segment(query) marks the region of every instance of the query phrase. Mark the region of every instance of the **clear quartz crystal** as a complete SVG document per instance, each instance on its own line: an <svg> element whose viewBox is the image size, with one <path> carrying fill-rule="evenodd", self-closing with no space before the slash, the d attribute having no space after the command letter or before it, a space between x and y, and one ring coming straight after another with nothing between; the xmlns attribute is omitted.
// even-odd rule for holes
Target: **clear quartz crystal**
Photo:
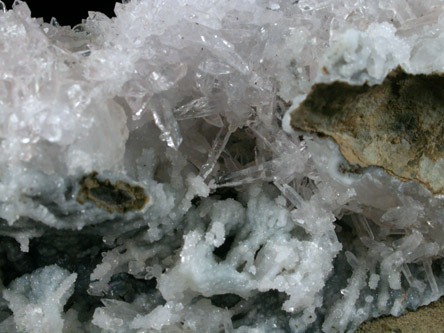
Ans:
<svg viewBox="0 0 444 333"><path fill-rule="evenodd" d="M179 121L181 120L202 118L218 114L215 103L210 101L207 97L200 97L186 104L179 107L174 110L174 114L175 118Z"/></svg>
<svg viewBox="0 0 444 333"><path fill-rule="evenodd" d="M168 146L177 150L182 142L182 137L180 131L179 125L176 120L174 116L172 108L170 102L164 97L156 95L151 98L148 106L153 115L155 123L162 133L160 138L168 144Z"/></svg>
<svg viewBox="0 0 444 333"><path fill-rule="evenodd" d="M217 134L212 144L212 148L208 154L208 159L206 163L202 167L200 171L200 175L201 175L203 179L207 179L213 170L218 160L228 141L232 133L231 129L227 127L222 127Z"/></svg>
<svg viewBox="0 0 444 333"><path fill-rule="evenodd" d="M286 198L290 201L293 206L297 208L300 207L304 200L295 190L295 189L290 186L287 184L282 184L278 182L274 182L274 183L284 196Z"/></svg>
<svg viewBox="0 0 444 333"><path fill-rule="evenodd" d="M270 162L265 162L258 165L254 166L241 170L233 172L227 175L222 176L218 181L217 184L218 187L229 187L243 185L252 183L256 181L261 180L272 181L272 161L268 161Z"/></svg>
<svg viewBox="0 0 444 333"><path fill-rule="evenodd" d="M430 259L429 259L425 261L424 262L424 267L426 275L428 281L433 294L433 298L437 298L439 294L438 284L437 286L436 280L434 274L432 270L432 264Z"/></svg>

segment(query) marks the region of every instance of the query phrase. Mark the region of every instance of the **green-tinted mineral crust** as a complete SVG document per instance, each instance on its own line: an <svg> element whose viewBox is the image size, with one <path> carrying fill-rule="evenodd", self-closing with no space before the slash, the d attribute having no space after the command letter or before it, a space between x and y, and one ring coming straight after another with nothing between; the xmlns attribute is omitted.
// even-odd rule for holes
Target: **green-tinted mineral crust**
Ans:
<svg viewBox="0 0 444 333"><path fill-rule="evenodd" d="M291 113L291 124L294 129L324 134L332 138L339 146L341 153L352 166L366 167L375 166L380 167L390 174L404 181L416 181L422 184L435 194L444 194L444 77L437 75L410 75L398 69L390 73L381 85L369 86L355 86L340 82L316 84L303 103Z"/></svg>

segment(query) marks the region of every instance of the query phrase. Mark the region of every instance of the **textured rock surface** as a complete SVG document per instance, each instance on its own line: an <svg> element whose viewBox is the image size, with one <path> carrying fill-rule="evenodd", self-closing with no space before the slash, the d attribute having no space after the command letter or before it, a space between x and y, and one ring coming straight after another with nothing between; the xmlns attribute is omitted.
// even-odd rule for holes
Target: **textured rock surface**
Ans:
<svg viewBox="0 0 444 333"><path fill-rule="evenodd" d="M376 319L368 322L360 326L356 332L361 333L380 333L389 332L412 333L418 332L420 333L437 332L441 331L444 324L444 300L440 298L440 300L426 307L421 308L414 312L409 312L399 317L385 317Z"/></svg>
<svg viewBox="0 0 444 333"><path fill-rule="evenodd" d="M368 82L367 91L384 88L384 78L399 66L417 78L442 71L444 60L444 7L442 1L317 1L135 0L116 5L114 19L95 12L73 29L33 18L26 4L17 0L12 10L0 12L0 290L0 332L58 332L351 332L366 320L383 315L397 315L435 300L444 294L444 200L418 181L403 181L387 173L396 171L375 167L352 173L333 140L290 128L291 112L301 104L316 84L340 81L356 87ZM399 129L409 131L410 119L405 119ZM25 315L23 309L33 310L32 315Z"/></svg>
<svg viewBox="0 0 444 333"><path fill-rule="evenodd" d="M143 209L146 203L149 202L149 197L144 193L144 189L139 186L133 186L127 183L121 181L117 181L116 184L112 184L108 178L102 181L97 178L97 173L94 172L82 178L80 182L80 188L78 191L76 201L82 205L89 201L93 203L98 207L106 210L111 214L115 212L124 213L130 211Z"/></svg>
<svg viewBox="0 0 444 333"><path fill-rule="evenodd" d="M423 184L436 194L444 194L444 129L443 125L444 121L444 78L440 75L410 75L398 70L390 73L381 84L372 86L355 86L339 82L328 84L317 84L301 105L291 114L291 124L295 129L321 133L332 137L338 145L344 157L353 167L364 167L377 166L404 181L417 181Z"/></svg>

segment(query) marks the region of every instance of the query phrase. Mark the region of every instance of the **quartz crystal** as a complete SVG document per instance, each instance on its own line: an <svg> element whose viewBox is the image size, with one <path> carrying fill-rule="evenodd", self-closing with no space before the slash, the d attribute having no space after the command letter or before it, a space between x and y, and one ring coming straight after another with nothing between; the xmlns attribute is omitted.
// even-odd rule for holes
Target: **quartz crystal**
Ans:
<svg viewBox="0 0 444 333"><path fill-rule="evenodd" d="M298 0L244 0L133 0L116 3L114 19L95 11L73 28L33 18L26 3L17 0L9 11L0 1L0 332L353 332L363 321L383 315L398 315L436 300L444 294L444 233L442 89L444 66L444 4L437 0Z"/></svg>

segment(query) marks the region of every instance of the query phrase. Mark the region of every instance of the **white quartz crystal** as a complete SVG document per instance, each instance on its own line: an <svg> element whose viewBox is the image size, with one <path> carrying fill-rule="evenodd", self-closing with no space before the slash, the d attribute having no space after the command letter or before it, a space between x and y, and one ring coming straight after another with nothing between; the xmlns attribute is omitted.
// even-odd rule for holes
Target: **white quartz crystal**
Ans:
<svg viewBox="0 0 444 333"><path fill-rule="evenodd" d="M345 161L334 141L291 129L288 110L300 104L315 83L340 80L353 84L378 84L398 65L411 74L444 72L444 5L441 1L377 0L373 1L269 0L134 0L116 4L114 19L94 11L73 29L33 18L26 3L17 0L11 10L0 11L0 279L0 332L49 332L352 332L365 320L387 314L397 315L437 299L444 294L444 276L441 258L444 253L444 201L416 182L403 182L374 167L355 173L344 172ZM143 190L145 201L138 207L130 189Z"/></svg>

